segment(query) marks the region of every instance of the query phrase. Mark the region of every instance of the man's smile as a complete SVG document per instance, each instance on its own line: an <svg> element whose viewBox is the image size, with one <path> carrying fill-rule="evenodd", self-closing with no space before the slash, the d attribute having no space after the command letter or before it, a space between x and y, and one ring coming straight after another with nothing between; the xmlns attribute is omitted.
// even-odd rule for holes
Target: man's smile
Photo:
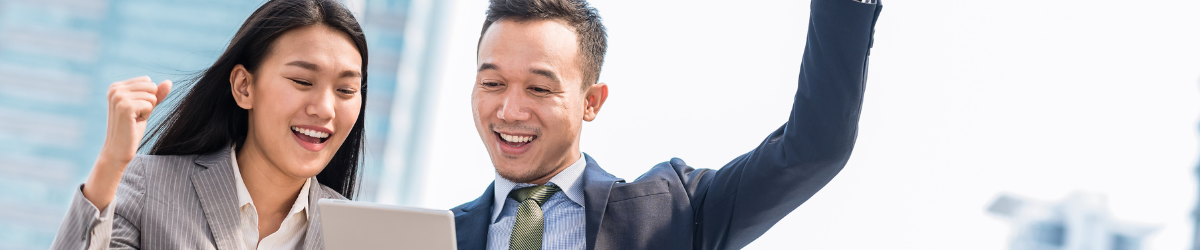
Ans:
<svg viewBox="0 0 1200 250"><path fill-rule="evenodd" d="M493 131L496 136L501 151L506 154L522 154L527 151L538 138L538 136L534 134L520 134L512 132L505 132Z"/></svg>

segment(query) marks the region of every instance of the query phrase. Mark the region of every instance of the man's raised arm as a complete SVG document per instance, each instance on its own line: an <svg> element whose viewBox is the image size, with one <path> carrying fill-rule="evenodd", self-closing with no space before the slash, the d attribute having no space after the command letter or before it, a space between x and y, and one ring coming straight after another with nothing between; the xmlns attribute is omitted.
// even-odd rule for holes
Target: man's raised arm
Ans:
<svg viewBox="0 0 1200 250"><path fill-rule="evenodd" d="M691 180L697 182L692 198L696 213L698 249L738 249L755 240L781 219L808 199L831 180L846 164L854 145L864 92L869 51L872 44L873 29L881 7L876 0L812 0L807 37L798 82L798 88L788 122L770 135L755 149L735 159L714 174L706 175L701 171L693 171Z"/></svg>

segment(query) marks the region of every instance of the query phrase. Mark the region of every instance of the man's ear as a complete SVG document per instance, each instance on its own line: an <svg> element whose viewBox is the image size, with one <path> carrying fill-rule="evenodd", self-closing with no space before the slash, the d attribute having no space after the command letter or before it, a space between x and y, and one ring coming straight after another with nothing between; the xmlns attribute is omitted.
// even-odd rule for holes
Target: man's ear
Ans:
<svg viewBox="0 0 1200 250"><path fill-rule="evenodd" d="M584 120L589 122L594 120L598 114L608 95L608 87L604 82L591 85L586 92L585 101Z"/></svg>
<svg viewBox="0 0 1200 250"><path fill-rule="evenodd" d="M252 109L253 97L252 88L250 87L252 80L252 76L244 66L238 63L231 72L229 81L231 86L231 92L238 106L247 110Z"/></svg>

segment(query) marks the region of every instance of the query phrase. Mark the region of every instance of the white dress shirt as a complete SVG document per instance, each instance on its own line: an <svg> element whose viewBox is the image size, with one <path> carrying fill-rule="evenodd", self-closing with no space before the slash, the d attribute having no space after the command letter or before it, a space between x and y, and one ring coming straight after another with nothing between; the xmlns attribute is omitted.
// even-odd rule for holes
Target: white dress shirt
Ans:
<svg viewBox="0 0 1200 250"><path fill-rule="evenodd" d="M308 196L312 178L307 179L303 185L294 204L277 231L259 241L258 216L255 206L240 174L239 167L236 161L236 150L230 150L235 181L238 200L240 219L237 229L237 241L243 249L302 249L302 241L306 234L307 224ZM93 227L88 250L108 249L111 238L114 213L113 204L111 204L96 215L101 221Z"/></svg>
<svg viewBox="0 0 1200 250"><path fill-rule="evenodd" d="M579 159L570 166L551 178L546 184L553 184L559 187L562 193L566 194L570 200L580 204L584 204L584 194L581 185L582 180L580 179L586 166L586 160L581 152ZM495 177L493 212L491 219L494 223L504 207L503 206L510 192L514 189L518 188L518 184L501 176L496 172Z"/></svg>
<svg viewBox="0 0 1200 250"><path fill-rule="evenodd" d="M307 229L307 212L309 203L308 195L312 178L306 180L289 212L284 219L277 231L259 240L258 219L257 210L240 174L239 167L236 160L232 163L240 211L240 217L238 241L243 243L244 249L300 249ZM231 150L231 159L237 159L235 150Z"/></svg>
<svg viewBox="0 0 1200 250"><path fill-rule="evenodd" d="M561 191L553 195L542 205L544 220L543 249L566 250L585 249L586 227L585 218L583 181L582 175L586 167L586 157L581 153L580 158L571 165L551 178L546 184L558 186ZM508 247L519 202L507 197L512 190L536 185L527 183L515 183L497 174L495 178L493 214L489 229L487 249L498 250L506 250Z"/></svg>

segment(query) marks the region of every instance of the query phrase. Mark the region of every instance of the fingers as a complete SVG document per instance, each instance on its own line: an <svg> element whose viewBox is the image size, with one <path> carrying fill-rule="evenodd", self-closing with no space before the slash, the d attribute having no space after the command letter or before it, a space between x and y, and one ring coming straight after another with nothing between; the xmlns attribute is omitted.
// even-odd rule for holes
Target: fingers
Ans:
<svg viewBox="0 0 1200 250"><path fill-rule="evenodd" d="M150 114L156 105L158 98L153 94L142 92L132 92L127 93L122 103L124 105L123 109L131 112L127 114L132 116L138 122L144 121L149 118Z"/></svg>
<svg viewBox="0 0 1200 250"><path fill-rule="evenodd" d="M157 90L156 94L157 100L154 104L160 103L165 99L171 90L172 88L172 82L169 80L165 80L157 86Z"/></svg>
<svg viewBox="0 0 1200 250"><path fill-rule="evenodd" d="M115 112L116 115L128 117L123 119L132 119L137 122L141 122L147 120L155 106L164 100L172 88L172 83L168 80L163 82L159 85L154 84L149 77L143 76L113 83L109 89L109 103L111 106L110 112Z"/></svg>
<svg viewBox="0 0 1200 250"><path fill-rule="evenodd" d="M164 99L169 92L172 84L169 80L163 81L162 87L153 83L148 76L139 77L113 83L110 86L108 95L110 104L116 104L120 102L123 93L132 93L136 92L141 93L147 93L155 97L150 100L151 105L155 106Z"/></svg>

